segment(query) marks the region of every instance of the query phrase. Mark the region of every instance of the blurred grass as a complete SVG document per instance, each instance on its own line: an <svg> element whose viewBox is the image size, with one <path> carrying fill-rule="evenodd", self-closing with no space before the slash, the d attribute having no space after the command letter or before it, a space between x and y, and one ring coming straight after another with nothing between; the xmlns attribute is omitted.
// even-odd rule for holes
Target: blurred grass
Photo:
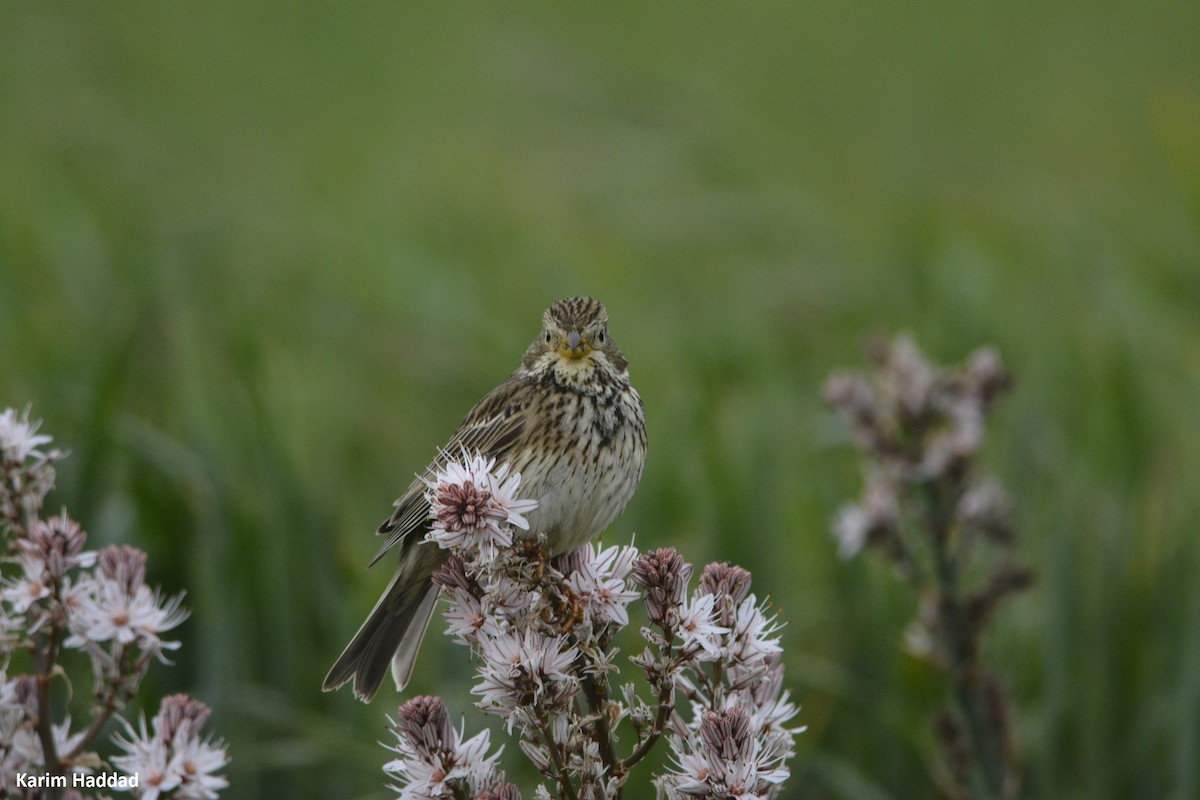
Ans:
<svg viewBox="0 0 1200 800"><path fill-rule="evenodd" d="M520 6L6 3L0 9L0 405L28 404L70 450L57 495L100 541L129 540L149 549L155 580L190 593L179 667L154 673L155 691L184 687L211 702L233 752L231 797L383 797L379 740L388 701L364 709L345 693L321 695L320 678L387 578L363 569L391 500L478 397L514 368L548 301L575 292L603 298L646 404L652 451L640 493L608 538L679 546L693 562L727 558L745 564L786 614L789 671L807 723L788 796L819 798L930 798L928 712L939 700L937 677L896 649L914 603L878 563L836 560L827 521L858 480L843 430L818 402L819 383L833 367L859 364L865 335L907 329L940 361L957 360L981 342L997 345L1021 382L993 432L989 461L1016 497L1039 586L1002 614L989 656L1011 676L1027 765L1027 798L1191 798L1200 794L1200 545L1198 400L1200 396L1200 8L1193 3L839 4ZM462 653L431 640L414 690L441 692L467 710Z"/></svg>

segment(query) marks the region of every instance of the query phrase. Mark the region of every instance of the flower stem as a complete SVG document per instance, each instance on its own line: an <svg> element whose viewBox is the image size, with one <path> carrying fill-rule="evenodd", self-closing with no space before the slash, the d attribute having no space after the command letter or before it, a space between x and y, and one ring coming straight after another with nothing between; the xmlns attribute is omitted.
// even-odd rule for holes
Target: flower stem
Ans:
<svg viewBox="0 0 1200 800"><path fill-rule="evenodd" d="M590 675L581 683L592 715L595 719L594 728L595 735L602 759L609 770L620 777L624 776L619 771L620 761L616 756L608 714L608 686L607 675L597 678ZM618 788L617 800L622 796L622 791Z"/></svg>
<svg viewBox="0 0 1200 800"><path fill-rule="evenodd" d="M539 720L539 727L542 740L546 747L555 770L555 777L560 795L568 800L578 800L577 792L572 784L564 766L559 748L551 734L549 726L544 718Z"/></svg>
<svg viewBox="0 0 1200 800"><path fill-rule="evenodd" d="M70 761L83 753L114 713L126 704L127 698L121 697L122 693L117 683L106 679L101 704L95 711L91 723L78 743L64 758ZM138 662L135 669L130 672L137 677L131 697L136 694L136 686L145 672L144 658ZM123 665L129 651L127 646L122 645L115 659L115 664ZM122 679L118 675L117 682ZM118 672L125 671L119 668Z"/></svg>
<svg viewBox="0 0 1200 800"><path fill-rule="evenodd" d="M659 685L658 702L658 709L651 734L645 739L624 759L618 762L618 772L624 774L647 756L661 737L674 706L673 700L674 684L672 676L674 669L671 646L667 645L667 662L673 667L663 676Z"/></svg>
<svg viewBox="0 0 1200 800"><path fill-rule="evenodd" d="M939 614L944 653L947 658L954 702L965 725L973 756L972 787L977 797L989 800L1003 800L1007 767L1001 738L1003 734L989 720L990 715L980 676L976 638L977 632L972 630L960 594L958 565L950 551L951 540L945 499L935 487L930 487L928 513L933 553L934 573L940 595Z"/></svg>
<svg viewBox="0 0 1200 800"><path fill-rule="evenodd" d="M54 739L50 690L57 658L59 630L56 626L52 626L43 648L37 647L33 651L36 674L37 731L43 754L44 769L47 773L54 776L65 775L63 763L59 756ZM47 788L46 800L56 800L64 795L60 788Z"/></svg>

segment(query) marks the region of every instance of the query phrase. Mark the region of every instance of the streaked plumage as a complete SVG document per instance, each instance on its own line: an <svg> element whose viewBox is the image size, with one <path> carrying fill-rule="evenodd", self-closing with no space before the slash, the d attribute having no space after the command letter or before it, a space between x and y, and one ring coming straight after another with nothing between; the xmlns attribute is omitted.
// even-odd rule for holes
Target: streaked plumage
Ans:
<svg viewBox="0 0 1200 800"><path fill-rule="evenodd" d="M368 702L376 693L390 664L399 689L406 685L438 595L430 576L446 557L443 550L422 541L428 528L428 506L424 498L425 482L451 457L476 450L522 474L521 497L538 500L538 508L528 514L529 537L544 533L554 554L571 551L598 536L627 505L640 479L646 448L643 407L639 396L630 384L626 360L608 334L605 306L590 298L579 297L557 301L543 315L542 331L526 351L520 367L503 383L483 398L471 411L438 456L395 503L395 511L378 531L387 538L372 564L398 546L400 566L384 594L326 678L323 689L332 690L353 678L355 694Z"/></svg>

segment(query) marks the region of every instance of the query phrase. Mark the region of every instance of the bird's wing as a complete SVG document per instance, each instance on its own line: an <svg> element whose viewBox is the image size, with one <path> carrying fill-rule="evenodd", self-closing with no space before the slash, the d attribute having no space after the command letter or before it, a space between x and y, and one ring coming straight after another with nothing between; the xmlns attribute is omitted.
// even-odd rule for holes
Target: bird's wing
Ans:
<svg viewBox="0 0 1200 800"><path fill-rule="evenodd" d="M464 451L472 455L477 451L488 458L494 458L498 464L502 464L525 428L528 392L523 391L528 381L514 374L475 405L447 444L423 473L419 475L395 503L395 512L379 527L378 534L389 537L372 560L372 565L398 543L403 541L405 549L419 538L409 534L425 529L430 507L425 499L426 484L447 461L458 457Z"/></svg>

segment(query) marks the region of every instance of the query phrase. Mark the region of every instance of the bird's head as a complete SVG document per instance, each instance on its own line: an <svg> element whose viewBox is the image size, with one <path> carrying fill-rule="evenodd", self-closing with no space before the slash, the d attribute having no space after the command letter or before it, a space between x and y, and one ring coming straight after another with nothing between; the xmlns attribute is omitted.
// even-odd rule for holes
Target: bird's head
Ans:
<svg viewBox="0 0 1200 800"><path fill-rule="evenodd" d="M600 380L627 376L627 362L608 333L608 315L604 305L589 297L574 297L557 301L547 309L543 316L542 330L526 352L523 361L523 368L535 377L540 378L552 375L559 384L581 388Z"/></svg>

